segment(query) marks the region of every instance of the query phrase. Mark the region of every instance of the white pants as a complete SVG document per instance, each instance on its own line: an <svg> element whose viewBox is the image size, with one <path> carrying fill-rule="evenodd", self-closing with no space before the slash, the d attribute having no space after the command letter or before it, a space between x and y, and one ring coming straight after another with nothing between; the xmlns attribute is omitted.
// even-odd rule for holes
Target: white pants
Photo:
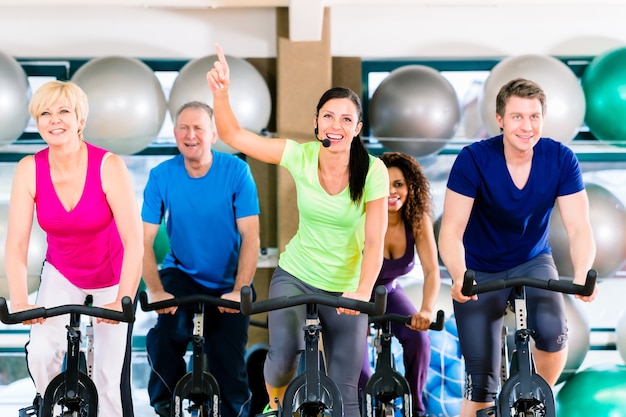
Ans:
<svg viewBox="0 0 626 417"><path fill-rule="evenodd" d="M122 370L126 349L127 323L113 324L96 323L94 318L94 354L93 379L98 392L100 417L118 417L123 416L120 387ZM65 326L69 324L69 314L46 319L44 323L31 326L30 339L26 347L29 372L34 381L37 392L43 395L47 386L52 379L61 372L64 356L67 350L67 331ZM69 304L83 304L87 294L93 295L93 306L100 306L113 302L117 296L118 285L101 289L85 290L77 287L71 283L55 268L46 262L43 267L36 304L47 308Z"/></svg>

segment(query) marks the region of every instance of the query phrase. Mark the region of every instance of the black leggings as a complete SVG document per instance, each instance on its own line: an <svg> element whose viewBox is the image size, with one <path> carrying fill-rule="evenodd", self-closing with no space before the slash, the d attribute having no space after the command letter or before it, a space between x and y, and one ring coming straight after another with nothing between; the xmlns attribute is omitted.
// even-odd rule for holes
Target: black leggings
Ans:
<svg viewBox="0 0 626 417"><path fill-rule="evenodd" d="M511 297L513 289L505 289L477 295L479 300L463 303L453 302L462 354L464 356L466 371L466 382L465 399L477 402L489 402L494 400L500 383L501 345L501 334L507 302ZM534 338L537 349L549 352L556 352L565 348L567 339L567 321L565 315L563 294L529 287L526 291L528 323L528 328L535 330ZM476 282L481 283L497 279L523 276L547 280L558 279L558 273L551 255L543 254L523 264L503 272L494 273L476 272Z"/></svg>

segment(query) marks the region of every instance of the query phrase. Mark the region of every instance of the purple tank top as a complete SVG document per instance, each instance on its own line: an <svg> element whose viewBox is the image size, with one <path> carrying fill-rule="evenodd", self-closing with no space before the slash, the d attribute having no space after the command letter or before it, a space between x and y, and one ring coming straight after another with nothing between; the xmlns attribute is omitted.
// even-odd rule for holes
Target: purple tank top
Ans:
<svg viewBox="0 0 626 417"><path fill-rule="evenodd" d="M123 253L123 246L112 213L102 189L101 172L102 163L106 150L87 144L88 156L87 174L83 192L76 206L68 212L62 204L57 195L52 182L48 157L49 149L45 148L34 155L36 170L36 191L35 202L38 222L47 235L47 247L46 260L52 265L65 277L76 286L83 289L92 289L108 287L119 283Z"/></svg>
<svg viewBox="0 0 626 417"><path fill-rule="evenodd" d="M414 237L409 225L405 223L406 251L400 258L394 259L390 259L384 258L380 273L377 280L376 285L383 285L391 282L397 278L410 272L414 268L415 248L414 250L415 244Z"/></svg>

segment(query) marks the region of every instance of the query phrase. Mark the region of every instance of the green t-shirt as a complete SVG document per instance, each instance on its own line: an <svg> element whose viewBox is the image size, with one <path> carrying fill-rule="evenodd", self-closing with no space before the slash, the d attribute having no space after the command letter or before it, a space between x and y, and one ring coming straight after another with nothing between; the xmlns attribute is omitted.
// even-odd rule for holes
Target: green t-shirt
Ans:
<svg viewBox="0 0 626 417"><path fill-rule="evenodd" d="M294 276L314 287L327 291L335 292L354 291L358 286L365 235L365 203L388 196L389 190L387 168L381 160L370 155L370 162L362 199L357 207L350 198L349 186L337 195L329 195L320 184L318 174L318 158L320 147L319 142L309 142L301 144L288 139L280 164L288 170L295 180L299 215L299 226L295 236L289 242L279 259L279 266Z"/></svg>

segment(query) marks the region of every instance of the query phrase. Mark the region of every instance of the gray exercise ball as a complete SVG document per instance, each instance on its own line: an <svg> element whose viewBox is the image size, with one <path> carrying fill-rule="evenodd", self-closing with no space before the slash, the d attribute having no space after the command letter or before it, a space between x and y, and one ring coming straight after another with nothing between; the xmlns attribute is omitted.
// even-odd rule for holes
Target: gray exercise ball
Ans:
<svg viewBox="0 0 626 417"><path fill-rule="evenodd" d="M626 210L621 201L609 190L597 184L587 183L585 186L589 201L589 215L596 246L596 255L593 268L597 270L599 277L610 277L623 265L626 258ZM557 205L552 213L549 231L549 242L551 246L554 259L560 276L573 277L573 268L569 251L569 242Z"/></svg>
<svg viewBox="0 0 626 417"><path fill-rule="evenodd" d="M258 133L267 128L270 119L272 107L270 91L264 78L254 66L243 59L227 55L226 57L229 67L231 83L229 89L230 104L241 126L248 130ZM182 67L171 88L168 106L172 120L178 109L184 104L190 101L200 101L213 106L213 96L206 79L207 73L218 59L217 55L211 55L189 61ZM218 139L213 148L219 151L231 153L238 152Z"/></svg>
<svg viewBox="0 0 626 417"><path fill-rule="evenodd" d="M518 77L526 78L539 84L546 94L546 111L542 136L551 138L564 143L569 143L577 134L584 120L585 112L585 96L579 79L567 65L552 56L530 54L505 58L493 67L484 85L483 91L479 98L482 118L490 135L499 135L500 131L496 118L496 98L499 91L504 84Z"/></svg>
<svg viewBox="0 0 626 417"><path fill-rule="evenodd" d="M416 157L422 157L434 154L445 147L447 143L454 135L459 125L461 116L460 104L456 92L450 82L435 69L421 65L408 65L393 70L380 84L374 92L369 105L369 121L372 134L386 149L406 153Z"/></svg>
<svg viewBox="0 0 626 417"><path fill-rule="evenodd" d="M28 105L30 98L30 88L26 74L20 64L12 57L0 51L0 146L9 144L21 136L28 123L30 116L28 110Z"/></svg>
<svg viewBox="0 0 626 417"><path fill-rule="evenodd" d="M71 79L84 90L88 98L90 110L84 133L85 139L89 142L118 154L133 154L142 150L151 144L156 138L162 126L167 108L165 96L160 83L152 69L138 59L120 56L110 56L92 59L78 69Z"/></svg>

